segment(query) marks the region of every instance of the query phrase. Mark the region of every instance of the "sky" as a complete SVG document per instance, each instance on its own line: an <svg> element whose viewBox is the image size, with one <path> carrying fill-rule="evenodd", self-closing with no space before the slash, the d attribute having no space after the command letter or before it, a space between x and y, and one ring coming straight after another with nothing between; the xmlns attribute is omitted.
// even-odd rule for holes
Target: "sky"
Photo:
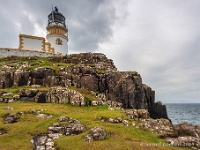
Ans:
<svg viewBox="0 0 200 150"><path fill-rule="evenodd" d="M156 91L156 101L161 101L164 103L200 103L200 12L200 0L72 0L0 0L0 47L18 48L19 44L19 34L25 34L46 37L47 16L51 13L52 6L57 6L58 10L65 16L67 25L69 30L69 53L91 52L104 53L108 58L112 59L119 71L137 71L141 76L144 84L146 84Z"/></svg>

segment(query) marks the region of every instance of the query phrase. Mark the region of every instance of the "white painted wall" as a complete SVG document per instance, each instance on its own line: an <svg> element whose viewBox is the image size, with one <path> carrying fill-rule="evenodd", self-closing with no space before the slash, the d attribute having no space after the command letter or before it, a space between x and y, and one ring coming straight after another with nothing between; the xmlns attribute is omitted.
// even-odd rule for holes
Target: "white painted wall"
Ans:
<svg viewBox="0 0 200 150"><path fill-rule="evenodd" d="M22 49L37 50L43 51L42 50L42 48L43 40L35 39L27 38L23 37L23 48Z"/></svg>
<svg viewBox="0 0 200 150"><path fill-rule="evenodd" d="M55 35L47 35L47 39L50 44L51 42L51 48L52 46L55 50L55 54L57 54L59 52L63 54L64 55L68 54L68 42L66 37L59 35L53 34ZM63 43L63 45L57 45L56 43L56 39L58 38L62 39Z"/></svg>
<svg viewBox="0 0 200 150"><path fill-rule="evenodd" d="M37 51L39 52L29 50L25 50L13 49L5 49L1 48L0 51L0 58L5 57L13 56L17 56L24 57L22 56L28 57L32 56L45 57L50 57L55 55L53 54L41 52Z"/></svg>

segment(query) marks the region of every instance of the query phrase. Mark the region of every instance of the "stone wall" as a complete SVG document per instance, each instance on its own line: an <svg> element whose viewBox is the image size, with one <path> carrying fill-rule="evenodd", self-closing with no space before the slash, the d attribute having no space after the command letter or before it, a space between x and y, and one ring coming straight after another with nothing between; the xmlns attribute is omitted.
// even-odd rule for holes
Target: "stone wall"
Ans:
<svg viewBox="0 0 200 150"><path fill-rule="evenodd" d="M11 48L0 48L0 58L5 57L16 56L20 56L20 57L24 56L28 57L26 56L30 57L28 56L32 57L30 56L46 57L50 57L55 55L53 54L40 51L28 50L13 49Z"/></svg>

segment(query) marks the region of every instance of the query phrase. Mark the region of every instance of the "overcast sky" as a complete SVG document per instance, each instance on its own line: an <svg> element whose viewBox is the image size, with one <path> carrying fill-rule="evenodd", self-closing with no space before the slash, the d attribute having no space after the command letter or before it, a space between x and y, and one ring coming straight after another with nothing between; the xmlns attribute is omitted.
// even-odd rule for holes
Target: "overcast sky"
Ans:
<svg viewBox="0 0 200 150"><path fill-rule="evenodd" d="M66 23L69 29L69 53L90 52L96 52L105 53L109 58L113 59L118 70L129 71L138 71L142 77L143 83L148 85L156 91L156 100L164 102L185 103L196 102L200 103L200 12L200 0L0 0L0 47L10 47L17 48L19 43L18 34L28 34L38 36L46 37L46 33L47 17L50 13L52 9L52 5L57 6L59 10L66 18Z"/></svg>

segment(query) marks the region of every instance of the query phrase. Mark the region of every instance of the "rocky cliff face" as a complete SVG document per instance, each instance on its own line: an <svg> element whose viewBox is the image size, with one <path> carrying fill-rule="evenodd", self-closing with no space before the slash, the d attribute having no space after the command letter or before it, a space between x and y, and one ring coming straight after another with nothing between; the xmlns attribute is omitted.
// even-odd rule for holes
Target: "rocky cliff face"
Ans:
<svg viewBox="0 0 200 150"><path fill-rule="evenodd" d="M124 108L148 109L151 117L156 118L167 118L166 107L159 103L155 103L155 92L148 86L142 83L142 79L140 75L136 72L122 72L118 71L114 64L112 60L108 59L104 54L96 53L83 53L77 54L68 55L64 57L56 57L50 58L50 62L59 63L63 63L67 66L55 70L50 67L35 67L31 64L29 60L36 58L29 58L27 62L20 63L16 63L11 65L2 65L0 75L0 88L6 88L14 86L35 85L40 85L49 87L56 86L73 86L77 88L81 88L98 93L104 94L107 100L112 101L116 101L122 103Z"/></svg>

